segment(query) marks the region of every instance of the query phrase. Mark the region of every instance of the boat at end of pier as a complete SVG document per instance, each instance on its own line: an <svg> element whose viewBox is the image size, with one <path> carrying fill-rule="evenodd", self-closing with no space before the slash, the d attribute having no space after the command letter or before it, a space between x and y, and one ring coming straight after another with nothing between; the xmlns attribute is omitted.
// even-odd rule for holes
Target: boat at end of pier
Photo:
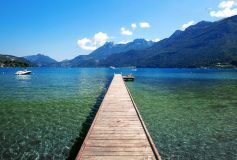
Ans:
<svg viewBox="0 0 237 160"><path fill-rule="evenodd" d="M130 74L129 74L125 76L122 76L124 81L134 81L135 77L134 75Z"/></svg>

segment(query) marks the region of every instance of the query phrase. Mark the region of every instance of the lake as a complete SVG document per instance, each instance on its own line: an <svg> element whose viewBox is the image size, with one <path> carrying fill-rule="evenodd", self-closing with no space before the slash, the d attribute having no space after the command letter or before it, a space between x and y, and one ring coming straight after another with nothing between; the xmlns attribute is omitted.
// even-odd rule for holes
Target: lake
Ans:
<svg viewBox="0 0 237 160"><path fill-rule="evenodd" d="M129 69L83 68L29 68L33 71L33 75L19 76L13 75L20 68L0 68L0 159L69 159L75 156L95 114L112 79L114 73L133 73L136 77L135 82L126 82L139 109L149 131L163 159L237 159L237 70L193 69L147 69L139 68L136 72Z"/></svg>

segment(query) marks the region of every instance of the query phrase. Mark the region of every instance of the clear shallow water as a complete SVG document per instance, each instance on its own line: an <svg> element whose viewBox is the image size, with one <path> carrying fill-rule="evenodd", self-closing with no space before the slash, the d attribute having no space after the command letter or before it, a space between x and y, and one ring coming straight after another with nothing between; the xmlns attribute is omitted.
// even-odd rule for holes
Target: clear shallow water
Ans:
<svg viewBox="0 0 237 160"><path fill-rule="evenodd" d="M152 137L156 144L163 159L218 159L237 159L237 87L237 72L229 70L224 71L216 70L180 70L176 69L170 70L156 70L150 69L136 75L136 83L128 83L130 89L137 105Z"/></svg>
<svg viewBox="0 0 237 160"><path fill-rule="evenodd" d="M237 159L237 120L236 116L237 112L237 70L231 70L168 69L140 69L133 71L126 69L119 70L103 69L58 68L57 68L31 68L34 74L30 76L17 76L13 75L17 69L0 69L0 159L67 159L73 150L73 146L78 145L78 137L85 135L84 128L90 124L87 120L89 119L93 110L101 101L114 72L118 72L129 73L133 72L136 76L135 82L127 83L152 137L156 144L163 159Z"/></svg>
<svg viewBox="0 0 237 160"><path fill-rule="evenodd" d="M0 139L1 143L0 148L0 159L66 159L69 155L71 148L77 140L82 129L83 124L86 120L97 101L101 101L100 96L102 94L106 91L107 84L111 81L112 76L107 69L86 69L36 68L32 68L33 75L27 76L14 76L15 69L1 69L0 82L1 86L0 87L0 129Z"/></svg>

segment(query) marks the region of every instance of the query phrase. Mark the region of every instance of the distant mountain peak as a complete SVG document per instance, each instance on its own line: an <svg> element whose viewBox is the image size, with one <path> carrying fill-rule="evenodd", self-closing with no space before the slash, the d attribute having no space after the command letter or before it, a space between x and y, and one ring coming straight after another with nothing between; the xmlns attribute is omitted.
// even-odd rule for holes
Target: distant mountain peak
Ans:
<svg viewBox="0 0 237 160"><path fill-rule="evenodd" d="M37 65L38 66L47 66L54 63L57 63L57 61L48 56L44 55L40 53L39 53L35 55L25 56L23 57L25 58L29 61Z"/></svg>
<svg viewBox="0 0 237 160"><path fill-rule="evenodd" d="M187 31L191 30L195 30L199 28L203 28L211 26L209 25L213 23L211 22L205 21L201 21L199 22L195 25L193 25L189 27L186 29Z"/></svg>
<svg viewBox="0 0 237 160"><path fill-rule="evenodd" d="M46 55L39 53L37 54L35 55L37 56L46 56ZM32 56L33 56L33 55L32 54Z"/></svg>
<svg viewBox="0 0 237 160"><path fill-rule="evenodd" d="M211 23L213 22L205 21L201 21L197 23L196 26L201 26L206 25Z"/></svg>
<svg viewBox="0 0 237 160"><path fill-rule="evenodd" d="M149 42L145 39L141 38L137 39L135 39L134 38L133 43L144 43Z"/></svg>
<svg viewBox="0 0 237 160"><path fill-rule="evenodd" d="M115 43L111 41L108 41L104 44L107 45L113 45Z"/></svg>
<svg viewBox="0 0 237 160"><path fill-rule="evenodd" d="M171 38L175 38L182 34L184 32L180 30L176 30L170 37Z"/></svg>
<svg viewBox="0 0 237 160"><path fill-rule="evenodd" d="M112 42L107 42L102 46L91 53L89 56L96 59L104 59L109 56L113 54L115 54L128 51L130 50L134 50L143 49L150 47L155 42L144 40L146 39L135 39L134 41L124 44L115 44Z"/></svg>
<svg viewBox="0 0 237 160"><path fill-rule="evenodd" d="M116 44L113 42L107 42L102 46L98 48L88 55L83 55L85 56L80 55L71 60L69 60L69 63L71 63L71 66L84 66L97 65L101 61L105 59L109 56L120 53L125 52L132 50L136 50L143 49L150 47L154 44L154 42L145 40L146 39L135 39L134 41L126 43L127 44ZM67 64L63 63L66 65L68 65Z"/></svg>
<svg viewBox="0 0 237 160"><path fill-rule="evenodd" d="M114 46L114 42L109 41L105 43L102 47L110 47Z"/></svg>

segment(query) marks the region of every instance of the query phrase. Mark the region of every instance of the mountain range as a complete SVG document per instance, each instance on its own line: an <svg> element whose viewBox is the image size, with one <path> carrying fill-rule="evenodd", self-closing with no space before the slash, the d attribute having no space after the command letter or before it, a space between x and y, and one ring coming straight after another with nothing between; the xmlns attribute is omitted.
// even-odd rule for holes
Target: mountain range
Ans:
<svg viewBox="0 0 237 160"><path fill-rule="evenodd" d="M146 39L135 39L135 40L126 44L115 44L112 42L107 42L102 46L97 49L88 55L80 55L71 60L60 62L60 66L77 67L97 67L101 66L102 62L108 58L106 57L112 56L115 54L120 54L118 53L126 52L130 50L139 50L147 48L152 46L153 44L154 46L154 42L145 40Z"/></svg>
<svg viewBox="0 0 237 160"><path fill-rule="evenodd" d="M144 39L136 39L133 41L126 44L115 44L112 42L108 42L88 55L80 55L70 60L66 60L59 62L47 56L40 54L24 57L26 62L30 61L29 65L33 64L40 67L45 66L70 67L106 67L110 66L121 67L128 67L132 66L143 67L176 68L200 68L204 67L219 68L230 68L237 67L237 16L233 16L228 18L214 22L210 22L202 21L189 27L183 31L179 30L175 31L170 37L157 42L148 41Z"/></svg>
<svg viewBox="0 0 237 160"><path fill-rule="evenodd" d="M35 55L25 56L23 57L37 66L40 67L45 67L50 66L56 63L57 63L57 61L53 59L48 56L42 54L39 54Z"/></svg>
<svg viewBox="0 0 237 160"><path fill-rule="evenodd" d="M120 66L129 66L131 65L141 67L156 67L179 68L212 67L237 67L237 15L220 21L214 22L207 22L203 21L191 26L184 31L177 31L172 35L168 38L156 43L151 47L147 48L143 50L132 50L107 57L102 64L102 66L107 66L111 65Z"/></svg>
<svg viewBox="0 0 237 160"><path fill-rule="evenodd" d="M190 27L183 31L178 30L173 33L170 37L158 42L152 42L141 39L135 40L127 44L114 44L110 42L99 48L86 56L79 56L68 62L69 66L76 67L106 67L110 66L123 67L135 66L140 67L148 67L171 68L200 68L204 67L219 68L228 68L237 67L237 16L233 16L216 22L210 22L202 21Z"/></svg>

